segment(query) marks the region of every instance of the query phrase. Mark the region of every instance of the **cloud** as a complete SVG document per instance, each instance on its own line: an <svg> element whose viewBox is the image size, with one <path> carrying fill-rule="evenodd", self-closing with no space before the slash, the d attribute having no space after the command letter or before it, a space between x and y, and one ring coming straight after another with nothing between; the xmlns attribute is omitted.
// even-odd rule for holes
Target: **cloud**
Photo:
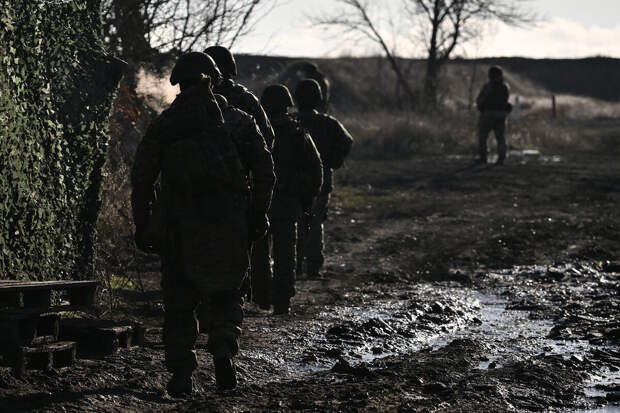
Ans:
<svg viewBox="0 0 620 413"><path fill-rule="evenodd" d="M614 27L586 26L576 21L562 18L554 18L531 28L520 28L510 27L503 24L498 24L496 34L491 36L484 42L480 50L479 56L520 56L540 58L574 58L601 55L616 57L620 57L620 25Z"/></svg>

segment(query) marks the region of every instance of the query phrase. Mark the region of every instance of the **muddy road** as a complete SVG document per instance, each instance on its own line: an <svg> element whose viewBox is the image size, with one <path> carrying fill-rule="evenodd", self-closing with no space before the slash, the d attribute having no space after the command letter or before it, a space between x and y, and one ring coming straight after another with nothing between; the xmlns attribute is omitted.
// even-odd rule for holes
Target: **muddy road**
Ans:
<svg viewBox="0 0 620 413"><path fill-rule="evenodd" d="M327 261L323 280L300 279L291 316L274 316L248 305L240 356L236 361L241 385L233 393L216 394L211 362L205 350L206 338L201 336L197 345L201 367L195 374L196 394L188 399L169 399L163 392L168 376L162 365L161 321L162 314L157 272L140 272L148 293L125 291L117 317L139 319L148 325L146 346L122 350L102 360L80 360L73 369L30 373L19 381L3 370L0 376L0 412L23 410L61 412L106 411L465 411L511 412L530 411L577 411L610 412L620 410L620 247L620 166L616 159L600 156L513 158L504 167L472 167L464 159L422 159L407 161L350 162L339 174L327 226Z"/></svg>

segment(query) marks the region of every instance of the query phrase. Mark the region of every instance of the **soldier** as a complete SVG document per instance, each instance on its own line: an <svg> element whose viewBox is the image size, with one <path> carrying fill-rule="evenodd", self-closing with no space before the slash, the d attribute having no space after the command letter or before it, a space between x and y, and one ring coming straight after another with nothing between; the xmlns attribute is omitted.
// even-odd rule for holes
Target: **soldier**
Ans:
<svg viewBox="0 0 620 413"><path fill-rule="evenodd" d="M180 84L181 92L169 108L152 123L138 147L131 176L133 217L136 226L135 239L139 249L149 252L158 252L162 260L162 286L165 309L163 338L165 351L165 363L172 376L166 388L170 396L177 397L192 393L192 372L197 366L196 354L193 350L198 331L195 311L200 303L201 320L206 320L202 330L209 333L208 350L214 358L216 382L219 389L230 389L236 387L236 374L232 358L238 351L238 342L243 316L240 287L248 265L247 247L249 240L263 236L269 225L266 213L269 206L274 178L270 153L260 135L247 135L244 143L251 150L237 149L240 143L232 141L224 126L223 118L211 91L211 79L217 80L220 74L212 59L204 53L192 52L181 57L173 69L170 80L173 85ZM153 222L155 206L151 204L154 185L159 177L161 184L161 222ZM147 227L159 226L161 242L147 238ZM248 188L247 175L250 170L255 182L251 194ZM250 194L253 202L248 205Z"/></svg>
<svg viewBox="0 0 620 413"><path fill-rule="evenodd" d="M270 149L273 143L274 133L270 121L266 115L256 96L242 85L233 80L237 75L237 66L233 55L228 49L222 46L210 46L205 51L215 62L222 73L223 77L222 81L213 88L214 93L223 95L227 100L229 105L240 109L253 116L260 129L261 132Z"/></svg>
<svg viewBox="0 0 620 413"><path fill-rule="evenodd" d="M322 95L322 99L320 104L317 108L317 110L327 114L330 97L330 82L323 73L319 70L317 65L311 62L301 62L297 67L296 73L299 80L308 79L314 79L319 84Z"/></svg>
<svg viewBox="0 0 620 413"><path fill-rule="evenodd" d="M212 57L223 74L223 80L214 87L214 93L223 95L226 98L228 105L241 110L254 117L267 144L269 149L271 150L274 138L274 133L270 122L256 96L242 85L234 81L238 73L235 59L231 52L226 48L222 46L211 46L206 49L205 53ZM255 260L256 256L261 257L268 253L268 245L266 237L255 241L252 246L251 267L251 277L264 277L269 273L270 269L262 259ZM255 303L254 292L246 291L251 289L246 285L243 292ZM266 303L256 303L260 306ZM246 280L247 283L251 280Z"/></svg>
<svg viewBox="0 0 620 413"><path fill-rule="evenodd" d="M242 294L247 294L249 299L263 309L269 309L271 306L271 285L266 281L269 275L270 268L269 249L267 238L265 237L254 241L254 247L250 248L252 267L253 270L250 279L245 280ZM215 98L222 112L225 122L225 126L235 140L239 140L238 136L255 135L260 134L255 121L252 116L238 108L231 106L223 95L215 94ZM245 149L249 151L253 148L249 147Z"/></svg>
<svg viewBox="0 0 620 413"><path fill-rule="evenodd" d="M490 132L493 131L497 140L498 158L495 164L500 165L504 163L506 155L505 127L506 119L512 108L508 101L510 92L509 86L504 82L502 70L496 66L492 66L488 72L489 82L484 85L476 100L477 107L480 112L478 136L479 140L479 157L476 163L487 164L487 139Z"/></svg>
<svg viewBox="0 0 620 413"><path fill-rule="evenodd" d="M268 235L272 248L274 265L273 274L272 300L275 314L289 314L290 300L295 294L295 268L297 232L296 223L302 212L311 210L314 199L318 194L322 184L323 168L319 154L310 135L302 128L298 121L287 113L289 107L294 105L290 92L284 85L273 85L266 88L261 97L261 103L270 118L275 131L275 139L273 153L276 182L272 203L269 213L271 227ZM271 280L271 272L265 277L257 277L252 279L254 293L262 294L267 291ZM268 297L258 296L261 302L267 302ZM265 255L257 259L269 260L269 256Z"/></svg>
<svg viewBox="0 0 620 413"><path fill-rule="evenodd" d="M298 85L295 91L295 98L299 111L297 117L301 124L311 135L318 149L323 165L323 186L313 206L308 237L305 244L306 273L310 278L319 277L319 271L324 262L323 249L324 244L323 223L326 219L330 194L333 189L333 170L341 167L353 144L353 138L340 122L331 116L318 112L317 108L321 105L322 99L320 85L314 79L304 79Z"/></svg>

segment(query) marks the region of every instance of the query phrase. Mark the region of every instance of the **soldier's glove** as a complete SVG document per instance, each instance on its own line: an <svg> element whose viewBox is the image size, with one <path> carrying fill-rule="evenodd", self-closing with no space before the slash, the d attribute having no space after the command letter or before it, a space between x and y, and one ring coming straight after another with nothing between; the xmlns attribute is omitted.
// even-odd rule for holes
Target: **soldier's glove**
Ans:
<svg viewBox="0 0 620 413"><path fill-rule="evenodd" d="M250 217L249 224L249 236L251 241L255 241L265 236L270 227L270 224L266 213L261 211L257 211L252 213Z"/></svg>

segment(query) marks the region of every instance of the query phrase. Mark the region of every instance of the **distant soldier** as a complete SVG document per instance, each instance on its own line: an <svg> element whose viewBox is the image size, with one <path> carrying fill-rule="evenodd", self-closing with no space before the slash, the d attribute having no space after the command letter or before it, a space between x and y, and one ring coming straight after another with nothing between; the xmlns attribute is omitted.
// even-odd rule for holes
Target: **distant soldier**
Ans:
<svg viewBox="0 0 620 413"><path fill-rule="evenodd" d="M294 105L289 89L282 85L273 85L266 88L261 97L261 102L271 120L275 133L275 139L273 151L274 165L276 176L276 185L269 214L271 225L269 236L274 263L273 274L273 288L269 287L271 283L271 273L254 272L252 280L253 291L257 302L268 308L265 303L273 302L274 314L289 314L290 300L295 294L295 268L297 232L296 223L303 211L310 213L314 199L318 194L322 184L323 168L319 154L310 135L304 130L296 119L287 113L288 108ZM269 262L270 258L268 252L262 256L254 256L257 261L262 258L267 264L258 266L270 268Z"/></svg>
<svg viewBox="0 0 620 413"><path fill-rule="evenodd" d="M205 51L215 62L222 73L223 77L222 81L213 87L213 92L224 96L227 100L229 105L240 109L253 116L260 129L261 132L270 149L273 143L274 133L270 121L266 115L256 96L245 87L234 80L237 75L237 66L233 55L228 49L222 46L210 46Z"/></svg>
<svg viewBox="0 0 620 413"><path fill-rule="evenodd" d="M323 73L319 70L317 65L311 62L302 62L296 66L296 73L298 80L309 79L315 80L319 85L321 90L322 96L321 102L317 108L319 112L327 113L331 92L330 82Z"/></svg>
<svg viewBox="0 0 620 413"><path fill-rule="evenodd" d="M169 108L152 123L138 147L132 172L132 207L136 227L135 240L139 249L149 252L157 251L162 258L162 285L165 309L163 338L165 351L165 363L172 376L166 388L170 396L177 397L192 393L192 372L198 365L193 347L199 331L195 311L200 304L202 330L209 333L208 351L213 354L217 387L223 390L236 387L236 373L232 359L237 353L243 315L240 287L248 266L247 246L250 239L261 237L268 229L267 211L269 206L274 177L270 153L260 135L245 135L247 141L237 142L230 138L212 92L210 79L217 80L220 74L212 59L204 53L191 52L181 57L173 69L170 80L173 85L180 84L181 92ZM159 177L161 184L161 222L154 222L153 188ZM149 238L147 228L160 225L160 240ZM249 171L254 175L254 186L250 195L247 178ZM247 204L251 195L252 205Z"/></svg>
<svg viewBox="0 0 620 413"><path fill-rule="evenodd" d="M506 148L505 131L506 119L512 108L511 104L508 101L510 93L509 86L504 82L502 70L498 66L493 66L488 70L489 82L485 84L478 96L476 101L478 110L480 111L479 124L479 156L478 163L487 164L487 141L489 133L493 131L497 140L498 154L497 165L503 165L506 155Z"/></svg>
<svg viewBox="0 0 620 413"><path fill-rule="evenodd" d="M322 101L321 89L318 83L310 78L300 81L295 91L295 98L299 111L297 117L303 127L308 130L318 149L323 165L323 187L313 206L308 235L306 242L304 246L305 250L306 269L308 277L319 277L319 271L324 262L323 249L324 244L323 223L326 219L330 194L333 189L333 170L341 167L353 144L353 138L340 122L333 117L316 111Z"/></svg>

